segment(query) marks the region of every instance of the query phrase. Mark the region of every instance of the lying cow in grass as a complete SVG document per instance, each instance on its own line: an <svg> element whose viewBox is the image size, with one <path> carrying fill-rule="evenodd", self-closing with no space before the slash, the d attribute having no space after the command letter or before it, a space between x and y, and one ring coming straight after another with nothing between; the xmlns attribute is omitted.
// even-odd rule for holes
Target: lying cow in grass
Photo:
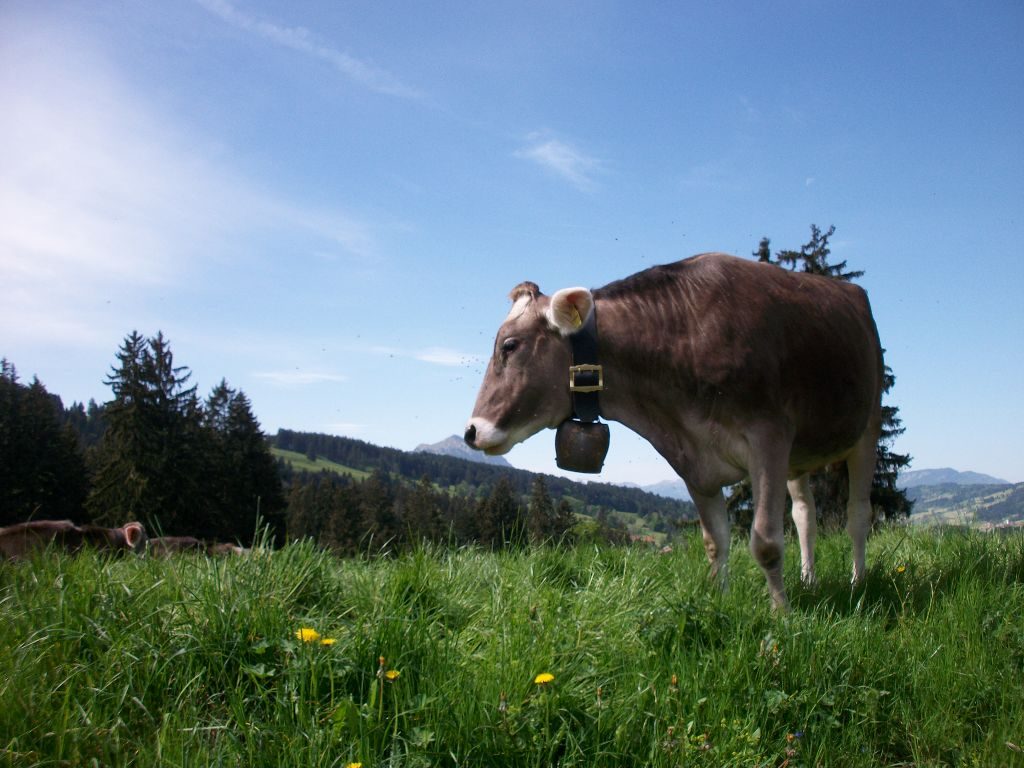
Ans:
<svg viewBox="0 0 1024 768"><path fill-rule="evenodd" d="M149 539L147 548L150 555L168 557L176 553L191 552L199 552L215 556L238 554L242 554L247 551L239 546L233 544L216 542L210 543L191 536L164 536Z"/></svg>
<svg viewBox="0 0 1024 768"><path fill-rule="evenodd" d="M570 383L581 371L571 371L574 334L592 334L601 370L583 372L597 381L600 415L622 423L647 439L683 479L699 511L705 548L713 572L724 581L731 533L722 488L751 477L755 510L750 540L752 554L764 572L775 607L788 606L782 575L784 499L788 488L801 547L803 579L813 582L816 517L807 473L828 464L845 461L849 477L847 528L853 543L853 579L861 580L865 569L865 543L872 516L870 494L880 431L883 360L877 331L865 292L853 284L720 254L705 254L672 264L654 267L597 290L568 288L546 297L533 282L520 284L512 292L513 307L500 329L465 437L470 447L499 455L544 428L556 428L575 413Z"/></svg>
<svg viewBox="0 0 1024 768"><path fill-rule="evenodd" d="M148 537L144 525L135 521L116 528L107 528L91 525L77 525L68 520L38 520L0 527L0 558L17 559L28 557L33 552L49 548L75 553L86 547L113 552L133 552L137 554L144 552Z"/></svg>

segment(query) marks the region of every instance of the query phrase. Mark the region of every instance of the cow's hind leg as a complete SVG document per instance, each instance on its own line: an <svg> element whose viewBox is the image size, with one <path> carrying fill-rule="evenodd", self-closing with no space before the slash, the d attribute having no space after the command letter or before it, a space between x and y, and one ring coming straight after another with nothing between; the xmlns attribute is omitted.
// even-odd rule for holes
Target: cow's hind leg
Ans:
<svg viewBox="0 0 1024 768"><path fill-rule="evenodd" d="M705 551L710 564L711 576L716 579L721 589L728 589L728 558L731 534L725 500L721 491L710 497L697 493L688 485L688 489L699 514Z"/></svg>
<svg viewBox="0 0 1024 768"><path fill-rule="evenodd" d="M792 501L792 517L796 527L801 553L801 578L804 584L811 585L815 583L815 569L814 552L816 540L816 510L808 473L788 481L787 488Z"/></svg>
<svg viewBox="0 0 1024 768"><path fill-rule="evenodd" d="M780 610L788 610L788 603L783 582L783 525L787 479L789 443L776 438L761 445L754 456L750 472L754 505L754 516L750 539L750 548L753 556L764 572L774 607Z"/></svg>
<svg viewBox="0 0 1024 768"><path fill-rule="evenodd" d="M849 481L849 496L846 528L852 542L852 555L853 562L852 579L853 583L861 582L865 574L865 560L866 542L872 520L871 491L877 455L877 446L878 434L877 430L868 429L858 442L847 461Z"/></svg>

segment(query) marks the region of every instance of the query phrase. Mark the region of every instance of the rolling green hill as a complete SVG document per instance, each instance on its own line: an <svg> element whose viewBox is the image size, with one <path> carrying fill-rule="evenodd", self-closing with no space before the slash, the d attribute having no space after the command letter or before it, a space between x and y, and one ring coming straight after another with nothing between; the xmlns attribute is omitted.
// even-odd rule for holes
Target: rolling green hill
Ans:
<svg viewBox="0 0 1024 768"><path fill-rule="evenodd" d="M516 492L525 498L530 493L535 473L509 467L500 467L455 457L387 448L354 439L321 434L280 430L270 440L273 452L296 473L334 472L361 480L376 470L410 483L415 483L425 476L437 487L480 496L486 495L500 477L508 478ZM634 536L655 535L655 526L662 527L666 521L685 521L697 518L692 503L655 495L642 490L605 483L574 481L563 477L544 474L543 478L552 497L569 499L577 513L592 516L604 514L617 518Z"/></svg>
<svg viewBox="0 0 1024 768"><path fill-rule="evenodd" d="M945 484L919 486L908 489L908 496L915 504L910 520L915 525L963 525L972 526L981 524L1024 521L1024 483L1013 485L999 484L967 485Z"/></svg>
<svg viewBox="0 0 1024 768"><path fill-rule="evenodd" d="M359 481L369 476L370 472L346 466L342 464L318 457L312 459L305 454L295 451L272 447L271 452L274 457L282 460L297 471L314 473L321 472L328 472L340 475L347 475Z"/></svg>

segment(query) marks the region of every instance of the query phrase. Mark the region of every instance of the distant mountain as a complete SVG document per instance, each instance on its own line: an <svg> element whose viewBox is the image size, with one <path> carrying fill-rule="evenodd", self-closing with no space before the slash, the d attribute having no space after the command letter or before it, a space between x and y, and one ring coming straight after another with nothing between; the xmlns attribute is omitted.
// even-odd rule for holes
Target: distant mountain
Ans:
<svg viewBox="0 0 1024 768"><path fill-rule="evenodd" d="M639 487L646 492L665 497L683 501L691 501L691 497L688 493L684 483L679 479L674 480L668 480L653 484Z"/></svg>
<svg viewBox="0 0 1024 768"><path fill-rule="evenodd" d="M503 467L509 467L513 466L502 456L489 456L481 451L474 450L468 446L462 438L453 435L434 444L420 444L413 451L458 458L471 461Z"/></svg>
<svg viewBox="0 0 1024 768"><path fill-rule="evenodd" d="M921 485L908 489L907 496L915 502L910 520L912 524L923 525L937 524L944 525L978 525L984 523L995 523L1024 521L1024 483L1012 485L1003 483L970 485L949 483L934 485Z"/></svg>
<svg viewBox="0 0 1024 768"><path fill-rule="evenodd" d="M899 488L911 488L920 486L943 485L1010 485L1007 481L984 474L970 471L963 472L950 468L938 468L907 471L900 474L897 484Z"/></svg>

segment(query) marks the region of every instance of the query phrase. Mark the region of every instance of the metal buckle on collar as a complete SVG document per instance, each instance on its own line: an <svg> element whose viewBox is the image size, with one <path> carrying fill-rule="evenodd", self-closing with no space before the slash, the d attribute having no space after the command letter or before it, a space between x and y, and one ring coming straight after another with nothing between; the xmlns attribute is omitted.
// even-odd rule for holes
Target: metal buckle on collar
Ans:
<svg viewBox="0 0 1024 768"><path fill-rule="evenodd" d="M582 364L570 366L569 371L569 387L571 392L578 393L597 392L603 390L603 370L602 365ZM577 374L592 374L597 373L597 384L576 384L576 378Z"/></svg>

